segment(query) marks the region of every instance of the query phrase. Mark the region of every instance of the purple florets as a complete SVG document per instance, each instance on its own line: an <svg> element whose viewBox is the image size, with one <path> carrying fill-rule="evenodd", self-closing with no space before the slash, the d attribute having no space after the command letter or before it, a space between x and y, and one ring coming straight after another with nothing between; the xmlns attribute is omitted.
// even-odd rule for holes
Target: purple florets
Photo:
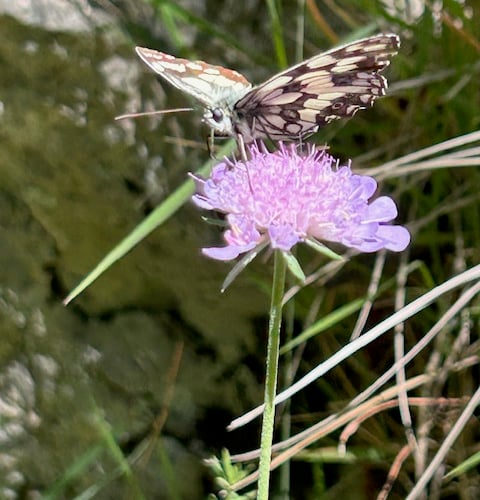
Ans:
<svg viewBox="0 0 480 500"><path fill-rule="evenodd" d="M197 193L192 199L199 207L224 213L230 228L223 233L228 246L220 248L204 248L203 253L215 259L230 260L268 240L272 248L288 251L297 243L309 239L337 242L364 252L373 252L384 248L394 251L404 250L410 241L410 234L404 227L386 224L398 215L394 201L384 195L368 203L378 186L372 177L353 174L349 166L338 166L338 161L324 151L308 147L306 153L298 153L299 146L294 144L288 146L281 144L279 150L271 153L256 146L250 148L251 159L245 162L223 162L214 167L209 178L205 179L194 177L197 185Z"/></svg>

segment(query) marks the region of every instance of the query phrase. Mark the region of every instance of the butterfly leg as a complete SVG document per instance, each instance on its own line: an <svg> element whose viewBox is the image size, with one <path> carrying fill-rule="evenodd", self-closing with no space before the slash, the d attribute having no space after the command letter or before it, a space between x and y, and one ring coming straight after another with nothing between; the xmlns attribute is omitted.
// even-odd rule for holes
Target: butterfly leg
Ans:
<svg viewBox="0 0 480 500"><path fill-rule="evenodd" d="M210 158L215 160L217 159L215 155L215 140L214 131L212 128L210 133L206 140L207 144L207 148L209 153Z"/></svg>
<svg viewBox="0 0 480 500"><path fill-rule="evenodd" d="M246 151L245 144L243 137L241 134L237 134L236 138L237 144L242 160L245 162L248 160Z"/></svg>

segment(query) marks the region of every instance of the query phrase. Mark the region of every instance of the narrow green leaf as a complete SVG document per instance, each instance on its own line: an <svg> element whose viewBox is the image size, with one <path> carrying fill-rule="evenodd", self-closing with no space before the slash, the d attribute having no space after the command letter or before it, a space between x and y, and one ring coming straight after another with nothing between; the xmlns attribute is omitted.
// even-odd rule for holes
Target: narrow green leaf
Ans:
<svg viewBox="0 0 480 500"><path fill-rule="evenodd" d="M47 491L43 493L42 498L44 500L53 500L62 497L64 492L72 481L78 477L82 477L91 466L99 460L99 455L105 450L105 446L103 444L97 445L89 449L82 455L69 467L67 469L58 481Z"/></svg>
<svg viewBox="0 0 480 500"><path fill-rule="evenodd" d="M188 46L188 42L185 40L184 31L177 26L174 8L173 10L169 3L163 3L158 6L158 9L164 26L170 37L177 51L180 52L186 47Z"/></svg>
<svg viewBox="0 0 480 500"><path fill-rule="evenodd" d="M478 466L480 463L480 452L477 452L468 458L444 476L443 480L450 480L461 475L466 473L473 468Z"/></svg>
<svg viewBox="0 0 480 500"><path fill-rule="evenodd" d="M228 46L233 47L240 52L248 55L253 60L259 64L268 65L271 60L267 57L261 56L260 51L250 48L237 37L233 36L225 30L220 29L218 24L212 23L211 19L206 19L196 15L190 10L180 5L178 1L160 0L149 0L149 3L163 14L164 9L168 7L168 14L172 20L181 21L188 25L196 27L199 31L208 35L213 39L218 40L223 40ZM176 38L178 34L176 34L174 30L172 33Z"/></svg>
<svg viewBox="0 0 480 500"><path fill-rule="evenodd" d="M344 258L343 257L316 240L311 239L307 239L306 238L305 243L318 252L332 260L341 260Z"/></svg>
<svg viewBox="0 0 480 500"><path fill-rule="evenodd" d="M267 4L271 22L272 28L271 32L273 37L273 41L278 64L281 69L287 68L288 64L283 36L282 25L279 14L276 1L274 0L267 0Z"/></svg>
<svg viewBox="0 0 480 500"><path fill-rule="evenodd" d="M326 330L340 321L346 318L361 308L365 300L364 297L353 301L337 309L312 325L294 339L283 346L280 350L280 354L284 354L300 344L306 341L313 336L321 332Z"/></svg>
<svg viewBox="0 0 480 500"><path fill-rule="evenodd" d="M306 278L304 273L296 257L290 252L283 251L282 255L286 262L289 270L297 279L303 283Z"/></svg>
<svg viewBox="0 0 480 500"><path fill-rule="evenodd" d="M264 242L253 249L243 256L235 265L228 274L223 283L221 289L222 293L229 287L234 280L261 251L266 247L268 243Z"/></svg>
<svg viewBox="0 0 480 500"><path fill-rule="evenodd" d="M133 231L106 255L99 263L64 300L64 305L68 304L81 293L117 261L123 257L154 230L171 217L194 193L194 182L190 179L185 182L139 224L135 227ZM229 154L234 150L235 144L233 140L228 142L217 152L220 159ZM195 173L201 175L208 175L210 168L219 161L211 159Z"/></svg>

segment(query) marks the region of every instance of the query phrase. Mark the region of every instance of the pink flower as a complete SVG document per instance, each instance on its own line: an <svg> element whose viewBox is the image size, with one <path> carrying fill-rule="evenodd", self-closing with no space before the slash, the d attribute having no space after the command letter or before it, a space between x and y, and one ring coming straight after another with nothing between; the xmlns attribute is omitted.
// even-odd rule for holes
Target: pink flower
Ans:
<svg viewBox="0 0 480 500"><path fill-rule="evenodd" d="M373 252L384 248L394 251L403 251L410 242L410 235L405 227L387 224L398 215L394 201L385 195L368 202L378 187L376 181L371 177L353 174L349 166L338 166L337 160L323 150L307 147L307 153L299 153L299 146L294 144L288 146L281 144L279 150L271 153L254 145L250 149L251 159L245 162L227 160L214 167L209 178L205 179L194 177L197 187L197 193L192 200L200 207L225 213L229 228L224 234L227 247L202 249L205 255L221 260L231 260L267 241L274 248L288 252L295 244L309 239L336 242L363 252Z"/></svg>

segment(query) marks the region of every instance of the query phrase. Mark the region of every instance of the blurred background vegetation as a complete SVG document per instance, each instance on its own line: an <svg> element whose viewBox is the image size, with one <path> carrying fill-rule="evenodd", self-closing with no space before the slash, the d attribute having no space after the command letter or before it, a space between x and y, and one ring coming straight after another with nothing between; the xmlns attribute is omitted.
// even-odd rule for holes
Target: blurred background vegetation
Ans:
<svg viewBox="0 0 480 500"><path fill-rule="evenodd" d="M298 255L311 282L296 294L286 322L286 333L295 337L334 311L350 304L351 310L281 358L286 374L280 384L304 375L347 343L356 324L363 332L458 273L474 270L479 262L480 136L474 134L480 126L480 4L477 0L429 2L351 0L140 1L34 0L19 3L0 0L0 176L0 323L0 498L199 499L217 491L214 478L201 460L228 448L232 455L258 447L259 420L228 434L224 428L232 419L261 403L271 261L258 258L223 296L218 290L231 265L207 260L198 249L219 241L220 232L202 222L200 212L188 203L67 307L62 306L63 297L122 239L209 157L200 112L115 122L114 117L125 112L179 107L191 104L187 96L158 81L135 56L133 47L139 45L236 69L253 82L260 82L286 66L345 42L381 32L398 32L402 47L386 73L391 86L388 96L350 120L332 124L311 138L343 160L352 159L354 168L378 173L382 192L396 198L400 222L412 231L412 247L403 254L357 256L332 271L307 248ZM437 325L438 335L406 368L405 378L430 377L410 393L412 427L394 404L384 407L378 403L352 420L352 427L323 434L272 477L273 498L320 499L371 499L408 497L470 400L474 405L479 378L478 298L464 304L447 323L438 322L465 290L460 287L414 315L394 337L391 331L297 394L280 413L278 439L304 430L342 408ZM423 498L480 498L480 477L475 467L480 433L478 414L462 423L460 434L422 492ZM470 133L450 146L396 161L401 157ZM355 301L368 297L375 297L362 320ZM345 455L337 448L349 436Z"/></svg>

